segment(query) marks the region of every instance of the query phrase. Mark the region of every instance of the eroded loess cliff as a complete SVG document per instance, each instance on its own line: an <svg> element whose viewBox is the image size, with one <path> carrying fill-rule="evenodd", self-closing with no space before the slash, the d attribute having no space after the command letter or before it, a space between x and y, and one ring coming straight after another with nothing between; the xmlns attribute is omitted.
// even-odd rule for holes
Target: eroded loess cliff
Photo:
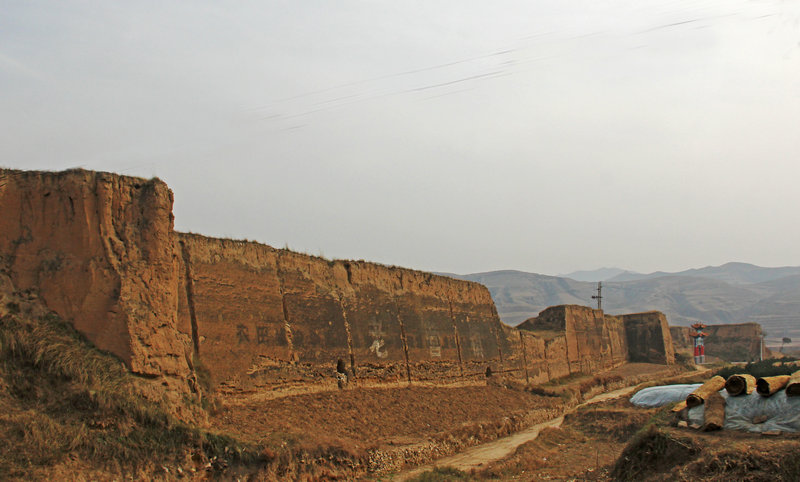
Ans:
<svg viewBox="0 0 800 482"><path fill-rule="evenodd" d="M98 346L121 357L136 374L186 378L190 372L186 357L185 343L176 327L177 279L172 212L172 193L163 182L78 170L57 173L2 170L0 176L0 266L10 277L17 289L36 291L49 308L68 320Z"/></svg>
<svg viewBox="0 0 800 482"><path fill-rule="evenodd" d="M412 363L446 361L450 362L499 359L500 351L507 349L507 341L500 335L502 328L488 290L482 285L412 270L358 261L332 261L256 243L210 238L192 234L179 234L184 274L179 325L184 333L191 334L193 325L201 359L217 381L234 382L246 375L262 377L266 381L288 381L300 375L285 363L326 367L320 376L327 376L340 358L358 372L375 365L390 365L404 361L406 354Z"/></svg>

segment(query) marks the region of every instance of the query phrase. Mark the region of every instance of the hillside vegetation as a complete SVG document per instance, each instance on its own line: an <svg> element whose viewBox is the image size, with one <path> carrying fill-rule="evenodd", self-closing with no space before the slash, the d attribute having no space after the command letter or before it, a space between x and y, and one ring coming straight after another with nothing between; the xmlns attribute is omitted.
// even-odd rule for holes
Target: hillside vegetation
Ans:
<svg viewBox="0 0 800 482"><path fill-rule="evenodd" d="M239 443L227 436L212 433L174 419L168 400L147 398L149 380L133 377L119 360L94 348L85 338L55 315L36 308L36 302L15 297L11 302L6 299L0 315L0 441L0 480L58 478L78 471L90 478L107 478L111 474L129 474L145 478L172 470L217 470L230 463L255 462L262 458L254 448Z"/></svg>

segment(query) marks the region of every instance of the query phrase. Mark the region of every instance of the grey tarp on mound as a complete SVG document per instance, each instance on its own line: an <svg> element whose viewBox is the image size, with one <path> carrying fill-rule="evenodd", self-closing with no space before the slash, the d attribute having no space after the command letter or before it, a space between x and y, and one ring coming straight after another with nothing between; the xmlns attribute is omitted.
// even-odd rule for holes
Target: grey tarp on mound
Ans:
<svg viewBox="0 0 800 482"><path fill-rule="evenodd" d="M784 389L769 397L763 397L754 391L752 394L733 397L728 395L724 389L719 392L726 400L724 429L728 429L755 432L777 431L786 432L800 432L800 397L787 397ZM700 425L704 423L704 405L699 405L688 410L689 422ZM752 423L757 418L767 418L763 423Z"/></svg>
<svg viewBox="0 0 800 482"><path fill-rule="evenodd" d="M677 384L675 385L670 385L651 387L643 389L636 393L630 400L635 406L650 408L663 406L675 402L679 402L685 400L688 395L702 385L700 384Z"/></svg>

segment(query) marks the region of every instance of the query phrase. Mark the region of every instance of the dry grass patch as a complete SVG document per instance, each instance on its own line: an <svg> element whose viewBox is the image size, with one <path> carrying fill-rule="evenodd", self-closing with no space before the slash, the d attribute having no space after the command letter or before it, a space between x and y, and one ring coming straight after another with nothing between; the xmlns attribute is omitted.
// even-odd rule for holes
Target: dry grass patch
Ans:
<svg viewBox="0 0 800 482"><path fill-rule="evenodd" d="M228 463L253 462L265 459L255 447L239 443L230 437L201 430L175 420L162 400L146 400L138 384L146 382L131 375L115 357L98 350L68 324L52 314L36 318L16 306L0 318L0 420L0 478L27 478L63 463L80 459L95 467L115 473L128 472L143 466L154 467L163 464L184 464L187 454L194 454L203 461L224 460Z"/></svg>

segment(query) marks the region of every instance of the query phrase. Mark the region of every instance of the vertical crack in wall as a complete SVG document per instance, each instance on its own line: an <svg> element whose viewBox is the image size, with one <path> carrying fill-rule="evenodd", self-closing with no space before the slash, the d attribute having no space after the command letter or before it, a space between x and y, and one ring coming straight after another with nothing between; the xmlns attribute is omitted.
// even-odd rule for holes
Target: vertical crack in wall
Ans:
<svg viewBox="0 0 800 482"><path fill-rule="evenodd" d="M501 371L504 370L504 360L501 343L500 332L502 329L497 312L496 307L492 304L490 308L490 312L491 314L489 323L493 328L497 346L500 367ZM496 319L499 321L497 323L493 323L491 319Z"/></svg>
<svg viewBox="0 0 800 482"><path fill-rule="evenodd" d="M342 320L344 320L344 331L347 336L347 355L350 359L350 370L354 378L356 375L356 357L354 352L353 354L353 334L350 330L350 323L347 319L347 311L344 307L344 300L342 294L337 291L335 293L336 297L339 301L339 307L342 311Z"/></svg>
<svg viewBox="0 0 800 482"><path fill-rule="evenodd" d="M190 254L183 240L179 240L179 244L184 265L184 270L187 304L190 317L191 331L191 336L195 355L199 357L200 353L199 346L199 331L194 298L194 291L191 259Z"/></svg>
<svg viewBox="0 0 800 482"><path fill-rule="evenodd" d="M112 243L113 240L119 241L114 229L114 214L112 211L113 201L110 189L105 185L106 181L96 176L94 189L95 201L98 212L97 220L98 224L98 230L105 252L107 260L118 274L120 270L120 261ZM72 216L74 219L74 206L72 206L73 211ZM103 188L101 191L101 183L104 183ZM70 197L70 204L72 205L72 198Z"/></svg>
<svg viewBox="0 0 800 482"><path fill-rule="evenodd" d="M545 339L544 346L544 356L545 366L547 374L547 381L552 380L551 366L550 359L551 357L549 356L553 348L551 345L550 347ZM552 345L552 341L551 344Z"/></svg>
<svg viewBox="0 0 800 482"><path fill-rule="evenodd" d="M344 297L342 293L338 293L339 299L345 326L348 346L348 352L350 360L351 370L354 377L356 376L356 365L353 344L352 333L349 321L346 315L346 309L344 303ZM343 265L346 271L346 277L347 283L354 292L355 292L352 281L352 277L351 264L346 261Z"/></svg>
<svg viewBox="0 0 800 482"><path fill-rule="evenodd" d="M343 296L339 293L337 293L337 296L342 314L346 335L347 344L350 363L351 372L354 377L356 376L356 370L354 353L351 328L346 314L346 310L344 304Z"/></svg>
<svg viewBox="0 0 800 482"><path fill-rule="evenodd" d="M566 360L568 373L572 373L573 368L570 356L570 346L569 335L572 330L568 330L567 325L568 327L567 315L566 308L563 308L564 312L564 325L565 355ZM577 340L576 345L577 347Z"/></svg>
<svg viewBox="0 0 800 482"><path fill-rule="evenodd" d="M460 370L460 374L463 379L464 376L463 362L460 343L459 336L453 310L452 301L448 295L448 299L449 311L450 317L453 328L455 339Z"/></svg>
<svg viewBox="0 0 800 482"><path fill-rule="evenodd" d="M411 375L407 339L403 321L399 311L399 306L395 295L394 302L395 302L396 314L400 329L401 341L403 346L405 362L406 366L407 376L408 383L411 384Z"/></svg>
<svg viewBox="0 0 800 482"><path fill-rule="evenodd" d="M292 362L298 361L294 350L292 329L290 324L288 307L285 293L284 280L281 270L280 263L281 253L279 252L276 259L276 275L278 279L279 294L281 298L282 310L284 321L284 328L288 351L289 361Z"/></svg>
<svg viewBox="0 0 800 482"><path fill-rule="evenodd" d="M521 348L523 365L524 365L525 376L526 378L526 383L529 383L529 374L528 369L527 354L526 347L523 335L522 330L517 330L519 334Z"/></svg>
<svg viewBox="0 0 800 482"><path fill-rule="evenodd" d="M399 304L397 300L397 293L393 293L393 299L395 307L395 312L396 316L399 326L400 330L401 340L403 346L407 375L407 379L410 386L411 383L411 375L409 357L407 339L404 324L402 318L400 314ZM399 277L400 286L400 290L402 290L402 276Z"/></svg>
<svg viewBox="0 0 800 482"><path fill-rule="evenodd" d="M500 370L503 371L504 369L504 360L503 355L500 338L500 332L501 328L498 325L494 327L494 332L497 345L499 360L500 366Z"/></svg>
<svg viewBox="0 0 800 482"><path fill-rule="evenodd" d="M356 375L356 370L352 334L350 324L347 315L344 300L344 294L341 289L337 286L336 280L334 274L335 263L329 271L329 281L332 293L338 302L342 316L345 330L351 374L354 378ZM349 263L342 263L347 272L347 283L350 284L351 278Z"/></svg>
<svg viewBox="0 0 800 482"><path fill-rule="evenodd" d="M344 262L344 267L346 271L347 277L347 283L352 286L352 277L351 264L348 262Z"/></svg>

